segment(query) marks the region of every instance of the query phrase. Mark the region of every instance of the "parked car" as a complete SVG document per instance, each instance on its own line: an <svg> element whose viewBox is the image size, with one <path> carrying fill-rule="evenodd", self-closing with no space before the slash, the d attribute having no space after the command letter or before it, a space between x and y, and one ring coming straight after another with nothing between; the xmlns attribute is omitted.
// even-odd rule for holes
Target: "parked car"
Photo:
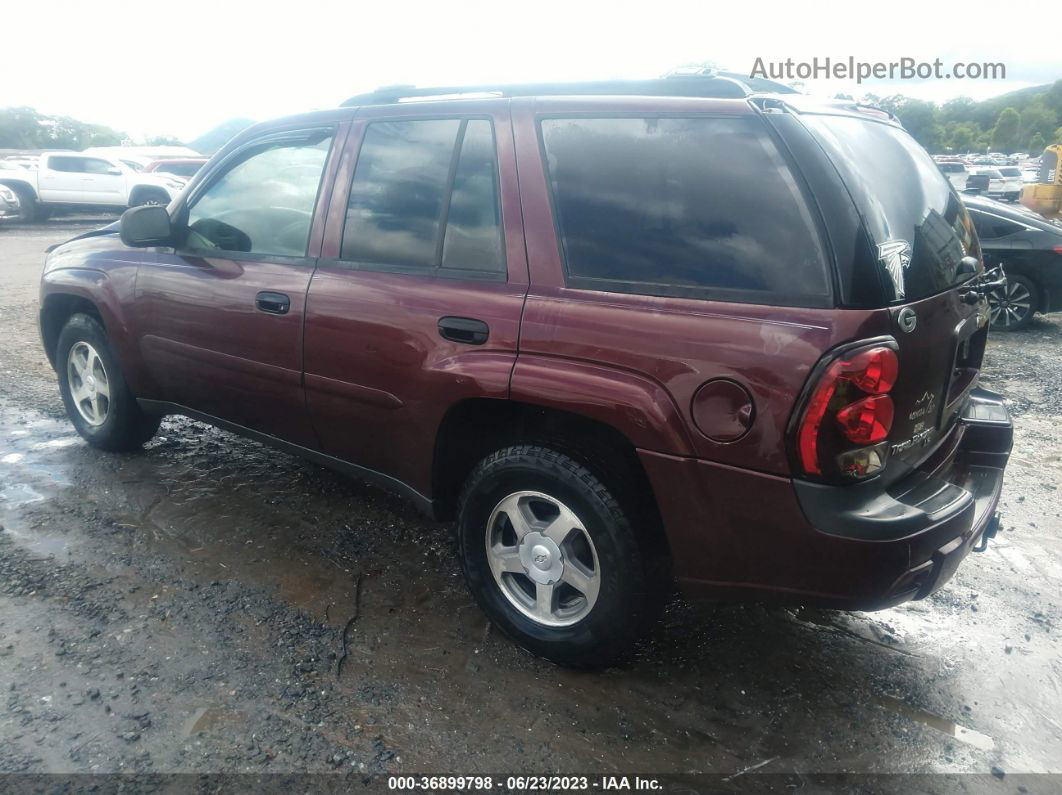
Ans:
<svg viewBox="0 0 1062 795"><path fill-rule="evenodd" d="M12 190L0 184L0 220L7 220L20 217L20 208L18 198Z"/></svg>
<svg viewBox="0 0 1062 795"><path fill-rule="evenodd" d="M998 198L1003 198L1007 191L1007 184L998 167L990 168L979 167L974 169L973 174L976 175L987 176L989 179L989 184L986 192L989 197Z"/></svg>
<svg viewBox="0 0 1062 795"><path fill-rule="evenodd" d="M35 170L38 165L39 157L35 155L13 155L0 159L0 169L20 168L30 170Z"/></svg>
<svg viewBox="0 0 1062 795"><path fill-rule="evenodd" d="M952 160L942 160L937 162L937 166L957 191L961 191L965 189L968 176L968 171L965 164L960 161Z"/></svg>
<svg viewBox="0 0 1062 795"><path fill-rule="evenodd" d="M980 197L965 197L964 201L978 233L986 266L1002 265L1007 275L1007 284L989 294L992 327L1006 332L1026 327L1037 312L1045 313L1062 311L1062 225L1050 221L1020 206L1014 207Z"/></svg>
<svg viewBox="0 0 1062 795"><path fill-rule="evenodd" d="M988 332L987 289L976 236L962 202L925 152L889 114L846 102L819 103L803 95L751 96L733 80L687 78L558 86L484 87L384 90L350 99L345 106L255 125L226 144L171 206L129 209L119 222L51 250L42 279L40 331L72 424L92 446L127 451L152 438L165 414L185 414L371 480L406 496L437 520L456 520L459 556L469 588L492 621L527 649L561 663L592 667L624 653L653 620L673 579L690 594L774 598L869 610L927 596L949 579L969 550L993 536L1012 427L1001 397L976 386Z"/></svg>
<svg viewBox="0 0 1062 795"><path fill-rule="evenodd" d="M208 158L181 158L177 159L162 159L151 162L144 169L145 173L166 173L187 180L194 176L200 169L204 165L208 162Z"/></svg>
<svg viewBox="0 0 1062 795"><path fill-rule="evenodd" d="M163 174L151 175L138 174L120 161L113 158L61 151L41 154L36 170L0 167L0 183L16 193L19 199L21 218L28 221L44 219L55 209L118 209L147 204L168 204L183 188L185 182Z"/></svg>
<svg viewBox="0 0 1062 795"><path fill-rule="evenodd" d="M997 169L1003 179L1003 187L1002 198L1006 201L1016 202L1020 197L1024 185L1021 168L1015 166L1002 166Z"/></svg>

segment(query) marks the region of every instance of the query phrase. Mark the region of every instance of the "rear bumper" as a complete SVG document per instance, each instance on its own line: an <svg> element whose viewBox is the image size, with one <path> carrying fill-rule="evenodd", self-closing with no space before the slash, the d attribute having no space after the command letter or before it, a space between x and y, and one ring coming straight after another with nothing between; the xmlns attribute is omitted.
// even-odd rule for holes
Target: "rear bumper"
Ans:
<svg viewBox="0 0 1062 795"><path fill-rule="evenodd" d="M972 548L995 533L998 526L997 508L1012 441L1012 424L1000 397L984 390L974 390L962 417L928 461L887 488L873 481L856 486L834 487L717 466L648 454L641 456L657 495L671 544L676 576L686 592L705 595L769 594L846 609L877 609L926 596L947 582ZM687 506L695 493L700 517L680 504L682 497L676 490L684 489Z"/></svg>

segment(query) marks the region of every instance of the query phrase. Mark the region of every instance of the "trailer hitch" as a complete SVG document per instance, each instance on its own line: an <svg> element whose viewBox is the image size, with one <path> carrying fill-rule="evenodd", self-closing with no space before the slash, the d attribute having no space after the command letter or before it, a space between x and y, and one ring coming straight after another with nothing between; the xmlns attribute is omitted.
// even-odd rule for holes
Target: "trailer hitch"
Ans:
<svg viewBox="0 0 1062 795"><path fill-rule="evenodd" d="M988 548L989 540L995 537L1001 526L1001 520L999 512L995 512L982 533L979 544L973 547L971 551L978 552L983 552Z"/></svg>

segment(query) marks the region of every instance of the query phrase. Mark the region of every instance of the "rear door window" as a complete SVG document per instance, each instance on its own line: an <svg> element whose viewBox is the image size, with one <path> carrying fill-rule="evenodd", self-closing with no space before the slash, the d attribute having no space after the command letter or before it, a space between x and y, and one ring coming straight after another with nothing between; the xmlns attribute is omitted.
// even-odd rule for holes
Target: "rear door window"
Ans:
<svg viewBox="0 0 1062 795"><path fill-rule="evenodd" d="M350 189L340 257L364 269L456 276L501 275L504 269L496 148L491 122L485 119L421 119L374 122L367 127Z"/></svg>
<svg viewBox="0 0 1062 795"><path fill-rule="evenodd" d="M85 159L80 157L61 157L51 156L47 162L49 170L67 173L83 173L87 171L85 167Z"/></svg>
<svg viewBox="0 0 1062 795"><path fill-rule="evenodd" d="M759 118L686 116L666 118L544 118L540 124L558 229L570 287L654 295L672 295L758 303L821 306L829 301L828 265L819 230L793 175Z"/></svg>
<svg viewBox="0 0 1062 795"><path fill-rule="evenodd" d="M974 211L970 214L980 239L995 239L1007 236L1022 231L1023 227L1015 223L990 215Z"/></svg>

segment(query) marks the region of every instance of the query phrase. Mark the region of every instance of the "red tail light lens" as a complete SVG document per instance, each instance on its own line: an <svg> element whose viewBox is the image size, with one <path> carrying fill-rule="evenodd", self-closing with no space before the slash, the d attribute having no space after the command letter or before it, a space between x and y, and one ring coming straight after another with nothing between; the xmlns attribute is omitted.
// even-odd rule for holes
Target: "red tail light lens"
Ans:
<svg viewBox="0 0 1062 795"><path fill-rule="evenodd" d="M890 431L894 412L892 399L885 394L891 390L898 375L899 366L897 354L891 347L880 345L862 349L838 358L827 367L812 392L797 432L797 447L801 465L807 474L823 475L819 453L820 441L824 433L823 423L827 414L833 413L843 434L842 447L847 444L868 445L882 442Z"/></svg>
<svg viewBox="0 0 1062 795"><path fill-rule="evenodd" d="M1061 245L1053 247L1056 254L1062 255L1062 245Z"/></svg>
<svg viewBox="0 0 1062 795"><path fill-rule="evenodd" d="M839 376L853 383L863 391L869 394L878 394L890 391L898 374L898 359L895 351L887 347L876 347L857 353L848 359L840 361L841 369Z"/></svg>
<svg viewBox="0 0 1062 795"><path fill-rule="evenodd" d="M892 398L887 395L877 395L864 398L840 410L836 415L836 419L845 435L851 442L862 445L878 443L887 438L893 422L894 410Z"/></svg>

